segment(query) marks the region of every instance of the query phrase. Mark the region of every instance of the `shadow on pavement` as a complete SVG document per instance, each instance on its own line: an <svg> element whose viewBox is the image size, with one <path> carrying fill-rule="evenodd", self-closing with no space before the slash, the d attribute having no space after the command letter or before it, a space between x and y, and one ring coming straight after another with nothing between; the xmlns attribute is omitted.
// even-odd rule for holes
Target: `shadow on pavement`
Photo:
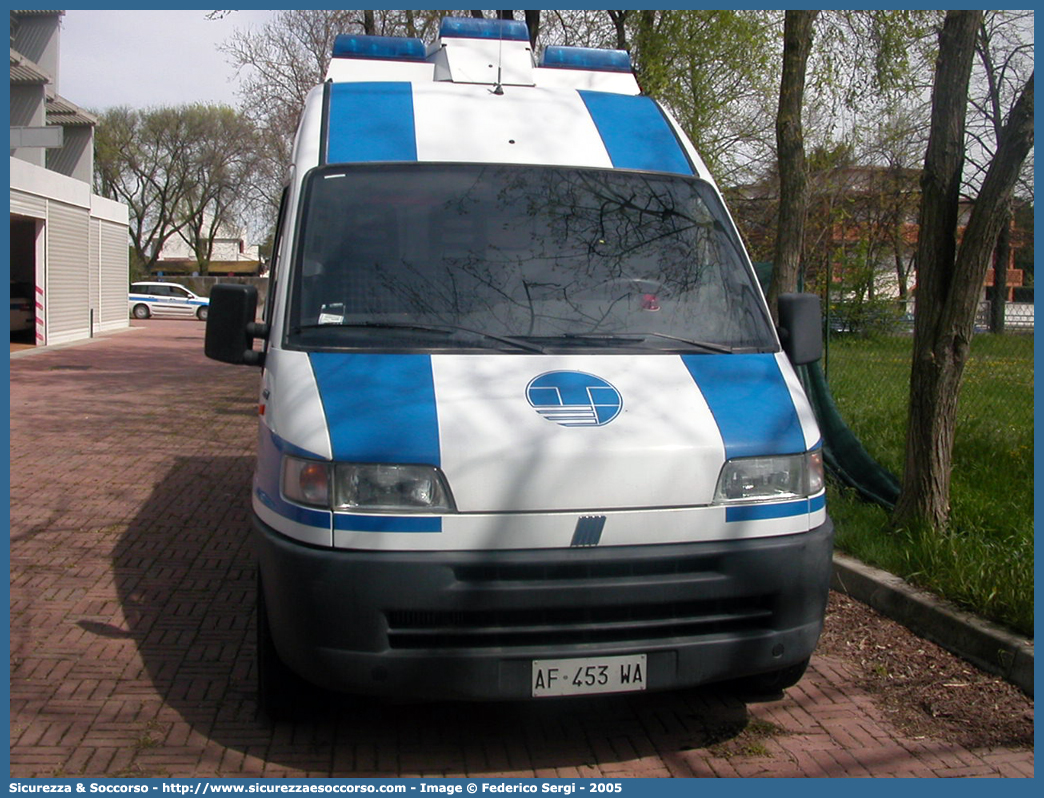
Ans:
<svg viewBox="0 0 1044 798"><path fill-rule="evenodd" d="M254 592L254 560L250 545L250 517L243 497L249 494L253 458L246 456L178 457L113 549L114 573L127 631L92 623L88 631L101 636L131 636L138 648L148 676L160 697L202 735L223 747L262 757L277 765L336 775L473 774L582 768L593 763L629 762L655 756L648 768L661 767L679 752L727 742L744 730L748 721L746 704L730 694L711 689L672 693L494 704L392 704L323 693L294 723L271 724L258 714L254 696L256 682Z"/></svg>

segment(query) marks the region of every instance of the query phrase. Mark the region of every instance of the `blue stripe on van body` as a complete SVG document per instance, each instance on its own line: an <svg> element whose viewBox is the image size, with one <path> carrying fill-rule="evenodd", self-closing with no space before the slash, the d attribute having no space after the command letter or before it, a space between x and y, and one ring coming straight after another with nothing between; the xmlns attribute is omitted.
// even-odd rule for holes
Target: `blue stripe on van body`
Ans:
<svg viewBox="0 0 1044 798"><path fill-rule="evenodd" d="M438 516L405 516L395 515L371 516L337 513L334 517L334 528L338 531L374 532L385 533L440 533L442 529L442 518Z"/></svg>
<svg viewBox="0 0 1044 798"><path fill-rule="evenodd" d="M429 355L346 353L311 353L309 357L325 412L334 461L369 463L423 464L439 467L441 463L438 423L431 360Z"/></svg>
<svg viewBox="0 0 1044 798"><path fill-rule="evenodd" d="M721 433L727 459L745 457L800 453L805 451L804 434L788 387L773 354L727 354L723 355L683 355L682 359L708 404Z"/></svg>
<svg viewBox="0 0 1044 798"><path fill-rule="evenodd" d="M664 172L693 175L693 169L678 139L659 108L650 97L581 90L580 94L608 152L614 168Z"/></svg>
<svg viewBox="0 0 1044 798"><path fill-rule="evenodd" d="M417 150L412 89L411 84L404 82L373 82L369 83L335 83L330 85L330 96L327 153L327 163L393 161L417 161Z"/></svg>
<svg viewBox="0 0 1044 798"><path fill-rule="evenodd" d="M331 511L309 508L287 502L282 498L280 486L282 457L284 453L322 461L319 456L288 443L272 432L266 425L262 423L259 434L259 441L254 490L259 500L276 513L288 519L301 524L329 531L331 526Z"/></svg>

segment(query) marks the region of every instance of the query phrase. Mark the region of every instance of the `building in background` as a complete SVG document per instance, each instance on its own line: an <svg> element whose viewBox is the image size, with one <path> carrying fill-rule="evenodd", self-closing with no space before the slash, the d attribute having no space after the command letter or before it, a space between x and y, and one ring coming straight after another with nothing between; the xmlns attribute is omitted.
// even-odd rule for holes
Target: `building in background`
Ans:
<svg viewBox="0 0 1044 798"><path fill-rule="evenodd" d="M92 190L94 117L59 94L60 32L63 10L11 10L10 15L10 114L11 136L10 173L10 275L12 295L30 292L34 314L31 338L38 345L68 342L92 336L96 332L129 326L127 301L129 277L128 212L126 205L95 195Z"/></svg>
<svg viewBox="0 0 1044 798"><path fill-rule="evenodd" d="M264 276L264 266L257 244L249 245L245 231L232 229L226 225L218 225L211 243L209 260L205 268L200 263L197 255L187 241L179 235L172 236L162 247L152 270L153 276L190 275L196 276L206 274L217 276Z"/></svg>

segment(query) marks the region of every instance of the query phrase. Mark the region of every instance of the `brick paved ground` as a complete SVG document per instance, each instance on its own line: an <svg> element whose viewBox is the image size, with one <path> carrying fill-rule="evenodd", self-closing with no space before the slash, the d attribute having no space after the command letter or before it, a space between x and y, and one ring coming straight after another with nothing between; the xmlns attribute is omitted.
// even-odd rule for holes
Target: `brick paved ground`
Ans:
<svg viewBox="0 0 1044 798"><path fill-rule="evenodd" d="M11 360L11 776L384 776L439 775L498 776L1033 776L1033 750L968 750L942 740L904 738L855 684L854 668L842 660L817 656L806 678L779 702L748 704L718 690L532 704L383 706L334 702L306 722L266 727L254 718L253 567L247 534L256 370L214 364L202 357L202 325L192 321L147 321L132 330L84 345Z"/></svg>

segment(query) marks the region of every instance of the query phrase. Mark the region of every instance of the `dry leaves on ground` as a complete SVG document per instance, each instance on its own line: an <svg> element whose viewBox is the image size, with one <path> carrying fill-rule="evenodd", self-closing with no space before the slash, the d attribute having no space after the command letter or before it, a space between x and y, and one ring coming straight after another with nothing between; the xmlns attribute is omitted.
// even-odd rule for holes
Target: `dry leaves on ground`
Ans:
<svg viewBox="0 0 1044 798"><path fill-rule="evenodd" d="M998 746L1033 747L1033 700L1016 687L998 677L987 674L935 644L916 636L906 628L847 596L832 591L824 630L818 649L819 653L842 658L861 667L862 673L858 686L878 699L892 721L907 734L955 741L968 748L989 748Z"/></svg>

